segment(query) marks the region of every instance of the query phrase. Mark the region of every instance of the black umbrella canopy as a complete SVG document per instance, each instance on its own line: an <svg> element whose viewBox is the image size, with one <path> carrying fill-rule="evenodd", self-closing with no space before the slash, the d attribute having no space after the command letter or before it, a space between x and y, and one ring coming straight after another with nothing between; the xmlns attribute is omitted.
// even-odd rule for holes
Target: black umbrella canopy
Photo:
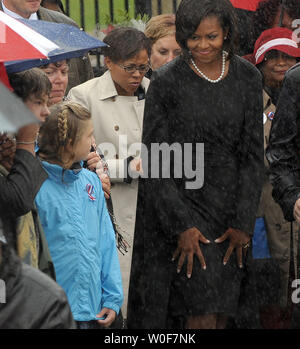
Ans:
<svg viewBox="0 0 300 349"><path fill-rule="evenodd" d="M39 121L37 119L22 101L11 92L0 82L0 132L17 133L18 129L28 124L35 123Z"/></svg>

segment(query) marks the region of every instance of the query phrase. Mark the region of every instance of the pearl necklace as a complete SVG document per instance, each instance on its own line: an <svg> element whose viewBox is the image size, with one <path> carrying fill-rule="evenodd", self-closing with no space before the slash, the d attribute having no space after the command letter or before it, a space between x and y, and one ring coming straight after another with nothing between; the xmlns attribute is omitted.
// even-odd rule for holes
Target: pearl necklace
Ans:
<svg viewBox="0 0 300 349"><path fill-rule="evenodd" d="M191 62L194 67L197 71L203 78L211 83L218 83L223 78L225 71L226 61L226 57L227 53L228 52L224 51L222 53L222 68L221 75L215 80L213 80L209 78L198 68L193 59L194 58L191 58Z"/></svg>

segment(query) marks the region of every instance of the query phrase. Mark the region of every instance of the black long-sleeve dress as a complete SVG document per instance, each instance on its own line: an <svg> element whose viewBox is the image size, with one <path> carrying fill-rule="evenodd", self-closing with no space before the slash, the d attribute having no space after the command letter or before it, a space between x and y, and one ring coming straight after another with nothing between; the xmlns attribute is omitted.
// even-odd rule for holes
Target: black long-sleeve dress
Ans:
<svg viewBox="0 0 300 349"><path fill-rule="evenodd" d="M143 169L148 164L147 178L140 179L137 209L136 227L129 297L128 322L129 328L168 328L168 317L219 313L234 314L238 305L241 281L245 275L245 269L238 269L235 252L225 267L222 262L229 243L216 244L214 240L222 235L230 227L252 233L262 184L263 172L263 158L262 87L260 74L251 64L234 55L231 60L227 76L217 84L213 84L199 77L181 57L178 58L155 73L146 96L146 100L142 142L146 147L143 154ZM186 264L179 275L176 274L177 261L172 263L171 258L176 248L179 234L191 227L197 227L211 243L207 245L200 244L208 268L204 272L198 260L195 256L191 280L186 278ZM165 142L171 145L177 142L177 153L171 160L171 178L151 178L157 168L166 169L168 162L164 160L159 165L154 162L155 155L153 143L160 144ZM198 170L198 183L191 177L190 158L193 170ZM177 155L181 147L183 160L181 166ZM201 175L204 166L204 182L201 184ZM204 155L201 151L201 146L195 144L204 144ZM183 176L179 178L181 169Z"/></svg>

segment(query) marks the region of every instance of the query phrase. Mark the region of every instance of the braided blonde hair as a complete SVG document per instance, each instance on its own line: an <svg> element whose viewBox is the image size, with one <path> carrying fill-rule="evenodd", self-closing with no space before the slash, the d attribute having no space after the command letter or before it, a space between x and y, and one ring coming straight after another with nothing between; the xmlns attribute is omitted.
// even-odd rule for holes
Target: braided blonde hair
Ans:
<svg viewBox="0 0 300 349"><path fill-rule="evenodd" d="M71 168L75 158L75 154L71 150L81 138L81 137L85 130L85 122L91 119L91 115L89 111L81 105L72 101L67 101L56 104L50 108L50 114L46 120L42 125L40 129L38 142L39 148L39 156L46 161L59 164L65 169Z"/></svg>
<svg viewBox="0 0 300 349"><path fill-rule="evenodd" d="M67 138L68 124L68 108L65 108L61 110L61 111L58 115L58 134L59 144L62 146L64 146Z"/></svg>

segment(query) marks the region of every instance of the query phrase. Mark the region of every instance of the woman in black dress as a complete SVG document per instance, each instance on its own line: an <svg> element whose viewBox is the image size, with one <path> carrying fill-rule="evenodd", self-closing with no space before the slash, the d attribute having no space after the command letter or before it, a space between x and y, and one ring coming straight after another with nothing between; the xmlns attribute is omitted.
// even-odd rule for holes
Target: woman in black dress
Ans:
<svg viewBox="0 0 300 349"><path fill-rule="evenodd" d="M233 54L233 43L235 39L234 9L228 0L182 0L176 15L176 38L183 51L183 55L155 72L147 94L143 130L143 162L144 178L140 180L136 226L136 238L134 246L129 302L128 328L158 328L179 327L178 318L184 328L225 328L227 317L236 315L241 291L241 283L246 279L250 257L248 252L262 184L263 164L262 84L259 72L248 62ZM161 143L172 146L174 151L169 163L163 157L161 162L155 160L160 158L155 152ZM170 177L166 175L169 165Z"/></svg>

